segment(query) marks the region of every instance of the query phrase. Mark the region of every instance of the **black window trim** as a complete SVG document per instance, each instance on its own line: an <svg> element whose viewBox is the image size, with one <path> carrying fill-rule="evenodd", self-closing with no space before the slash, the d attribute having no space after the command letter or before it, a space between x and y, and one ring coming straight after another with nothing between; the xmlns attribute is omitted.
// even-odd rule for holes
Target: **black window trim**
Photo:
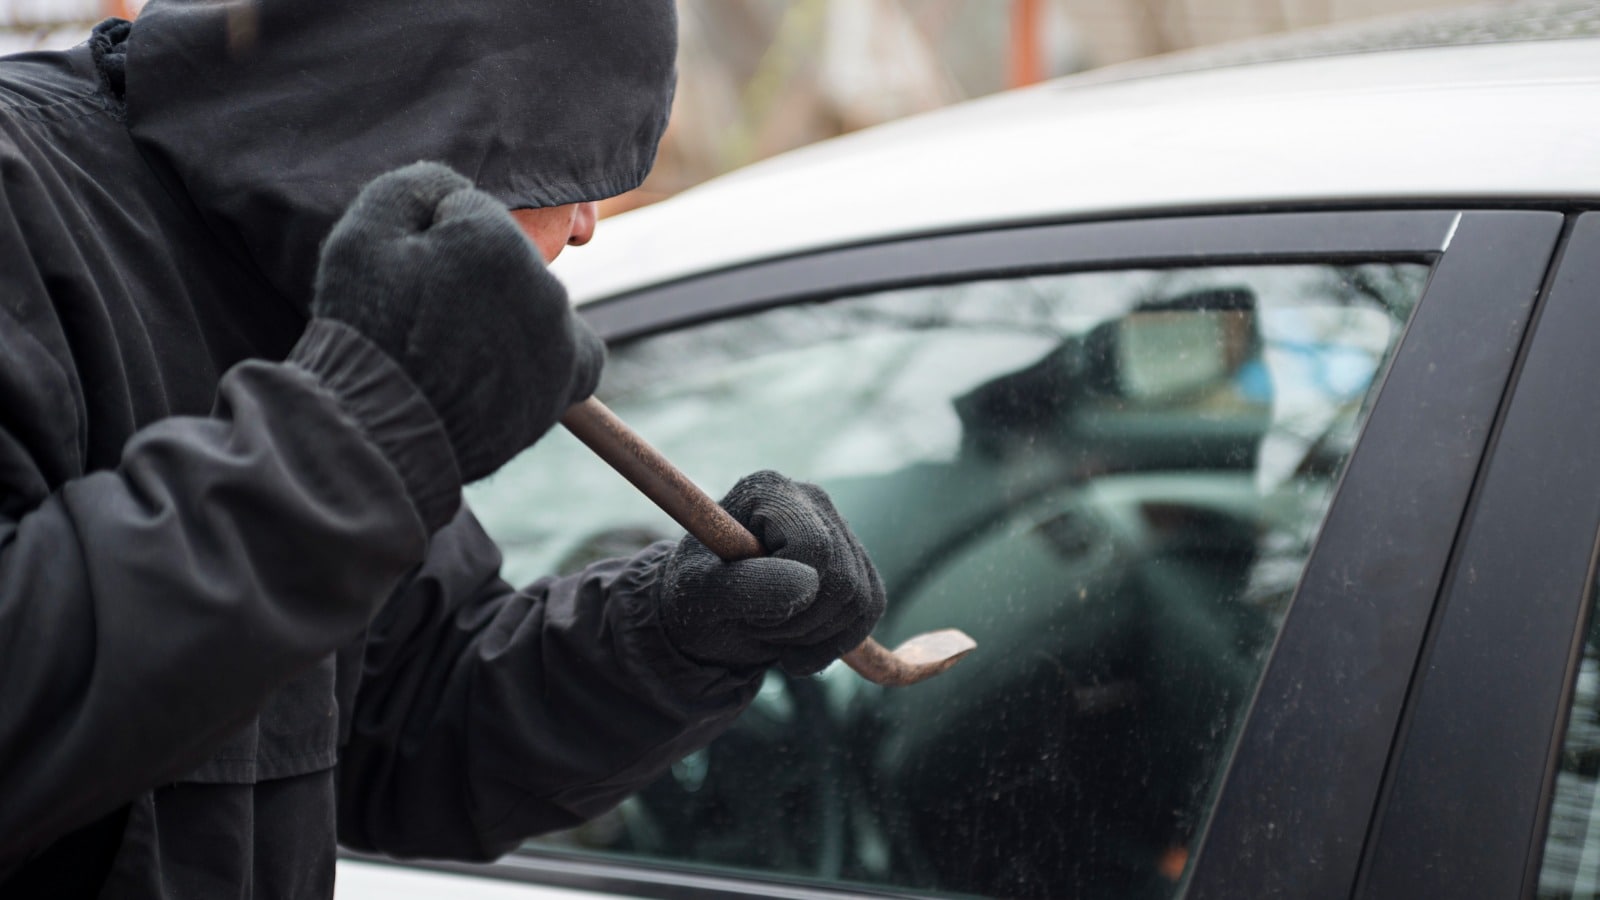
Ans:
<svg viewBox="0 0 1600 900"><path fill-rule="evenodd" d="M607 341L623 340L712 319L800 301L924 284L1107 268L1280 263L1358 261L1431 261L1449 245L1461 214L1452 210L1402 210L1359 212L1271 212L1012 227L828 250L720 271L582 305L580 313Z"/></svg>
<svg viewBox="0 0 1600 900"><path fill-rule="evenodd" d="M1536 211L1465 211L1419 303L1356 446L1286 619L1188 879L1187 900L1247 897L1348 898L1355 889L1381 786L1420 654L1529 320L1561 231L1562 214Z"/></svg>
<svg viewBox="0 0 1600 900"><path fill-rule="evenodd" d="M1408 476L1430 483L1429 551L1383 562L1410 587L1406 627L1391 635L1395 659L1368 688L1374 697L1405 697L1446 563L1545 263L1518 265L1518 258L1552 245L1561 215L1537 211L1413 209L1246 213L1019 227L832 250L717 272L588 304L580 311L604 338L617 341L777 305L904 286L1026 274L1114 268L1356 261L1417 261L1438 263L1373 409L1368 431L1383 422L1381 441L1363 433L1258 693L1262 697L1296 696L1310 706L1336 701L1349 661L1337 658L1342 648L1316 636L1331 620L1367 634L1390 631L1382 621L1350 622L1372 613L1349 592L1327 591L1329 562L1350 557L1371 532L1359 519L1381 509ZM1397 701L1380 711L1389 728L1357 729L1376 746L1357 754L1326 747L1315 770L1276 765L1275 723L1248 718L1202 849L1191 866L1186 897L1269 896L1256 889L1289 884L1295 897L1349 897L1399 714ZM886 892L789 886L754 875L697 875L692 868L664 870L647 862L597 860L526 852L494 864L411 863L430 868L635 896L916 896ZM1454 365L1449 355L1433 352L1478 330L1482 317L1490 312L1505 324L1512 343ZM1409 452L1418 421L1448 459L1444 464L1415 465L1399 476L1383 473L1382 461ZM1287 809L1299 826L1264 835L1255 825L1250 810ZM1330 855L1306 846L1304 836L1334 828L1346 852ZM1305 805L1306 771L1336 782ZM1308 672L1323 673L1331 682L1293 690ZM1302 597L1314 579L1320 586L1310 603ZM1329 809L1330 796L1355 800Z"/></svg>
<svg viewBox="0 0 1600 900"><path fill-rule="evenodd" d="M1600 384L1600 358L1592 349L1600 327L1594 286L1600 283L1600 213L1576 216L1551 275L1468 523L1455 571L1443 598L1394 762L1383 815L1375 825L1374 849L1359 897L1467 896L1532 897L1537 886L1559 756L1595 573L1596 536L1600 529L1600 420L1595 414L1592 385ZM1494 722L1486 733L1477 725Z"/></svg>

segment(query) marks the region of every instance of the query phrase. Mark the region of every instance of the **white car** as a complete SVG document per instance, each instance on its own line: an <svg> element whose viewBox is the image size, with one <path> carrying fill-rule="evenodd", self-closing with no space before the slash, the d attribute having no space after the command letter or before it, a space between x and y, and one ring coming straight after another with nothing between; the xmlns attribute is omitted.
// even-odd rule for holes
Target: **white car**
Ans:
<svg viewBox="0 0 1600 900"><path fill-rule="evenodd" d="M1216 53L1104 71L1014 92L804 149L603 224L592 246L564 255L557 269L613 350L600 397L714 495L766 466L825 485L875 558L890 592L881 641L949 625L974 635L979 650L949 673L914 688L875 688L839 665L810 680L773 675L733 730L601 819L487 865L347 857L339 869L339 896L638 897L1456 898L1600 897L1600 625L1591 625L1600 492L1600 35L1600 12L1573 4L1543 4L1250 48L1248 63ZM473 507L507 551L507 577L522 581L682 532L566 434L556 434L470 493Z"/></svg>

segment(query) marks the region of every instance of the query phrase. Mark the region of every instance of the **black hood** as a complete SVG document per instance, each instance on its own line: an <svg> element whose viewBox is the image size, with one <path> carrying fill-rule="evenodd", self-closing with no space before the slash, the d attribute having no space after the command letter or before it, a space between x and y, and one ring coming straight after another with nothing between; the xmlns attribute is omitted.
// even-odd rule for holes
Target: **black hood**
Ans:
<svg viewBox="0 0 1600 900"><path fill-rule="evenodd" d="M675 77L676 23L672 0L153 0L142 10L126 41L124 98L130 131L148 158L170 171L221 239L245 254L296 307L307 308L319 243L359 188L378 174L421 159L446 163L513 208L550 206L608 197L638 186L650 169L669 113Z"/></svg>

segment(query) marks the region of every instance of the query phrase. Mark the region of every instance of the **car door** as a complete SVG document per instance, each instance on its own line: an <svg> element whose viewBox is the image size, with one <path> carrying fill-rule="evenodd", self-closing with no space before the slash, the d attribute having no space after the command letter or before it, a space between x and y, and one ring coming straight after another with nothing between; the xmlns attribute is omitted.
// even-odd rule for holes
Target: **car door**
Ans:
<svg viewBox="0 0 1600 900"><path fill-rule="evenodd" d="M950 673L916 688L878 690L837 666L810 680L770 674L757 701L728 734L600 821L538 842L492 866L433 866L493 878L643 896L983 895L1065 897L1350 896L1432 613L1562 219L1544 212L1418 210L1249 214L1028 226L835 250L720 272L601 302L584 311L614 346L601 396L713 494L747 471L770 466L825 485L879 564L891 598L879 635L890 642L933 627L961 626L978 638L979 651ZM555 435L471 492L472 505L506 551L513 582L677 536L678 530L564 435Z"/></svg>

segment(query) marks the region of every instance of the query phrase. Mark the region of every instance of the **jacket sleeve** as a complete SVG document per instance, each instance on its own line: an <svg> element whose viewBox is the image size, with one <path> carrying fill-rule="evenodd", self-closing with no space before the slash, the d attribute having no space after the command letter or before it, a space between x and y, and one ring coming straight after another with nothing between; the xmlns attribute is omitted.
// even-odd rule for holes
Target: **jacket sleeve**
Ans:
<svg viewBox="0 0 1600 900"><path fill-rule="evenodd" d="M79 431L66 371L0 307L0 686L0 874L65 833L192 769L258 710L272 689L359 635L399 583L426 557L429 515L447 520L459 499L459 483L425 473L450 453L432 411L386 358L357 336L314 323L289 363L243 362L223 377L211 416L164 418L133 435L115 468L57 480L45 471L75 452L46 439Z"/></svg>
<svg viewBox="0 0 1600 900"><path fill-rule="evenodd" d="M661 542L629 558L600 562L573 576L542 579L518 591L499 579L500 553L466 508L436 537L429 559L415 580L390 603L369 632L351 733L341 752L338 777L340 841L353 849L396 855L484 861L503 855L531 835L578 824L603 812L721 733L753 699L762 673L703 666L678 655L659 628L653 591L658 564L673 548Z"/></svg>

